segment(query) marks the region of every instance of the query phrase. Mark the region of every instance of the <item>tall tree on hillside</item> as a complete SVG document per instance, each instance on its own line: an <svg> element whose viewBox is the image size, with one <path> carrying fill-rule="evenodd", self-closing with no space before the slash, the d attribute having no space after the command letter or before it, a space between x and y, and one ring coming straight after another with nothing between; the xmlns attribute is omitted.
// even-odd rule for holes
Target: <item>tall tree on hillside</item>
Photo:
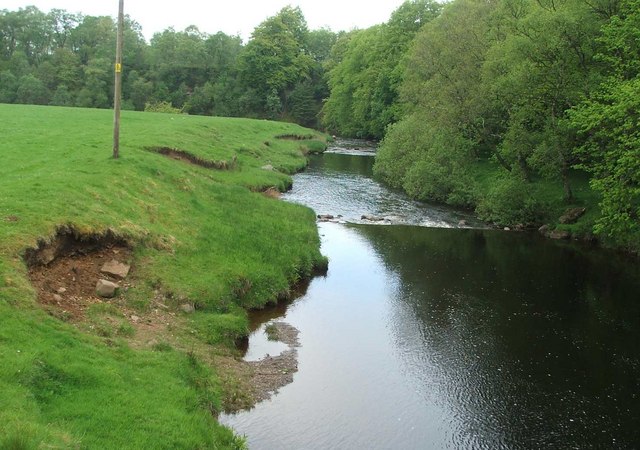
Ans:
<svg viewBox="0 0 640 450"><path fill-rule="evenodd" d="M441 5L429 0L414 0L403 3L392 15L388 23L345 36L340 43L339 59L331 62L329 67L328 80L331 92L323 110L323 121L328 128L337 133L355 136L379 138L383 136L388 125L397 121L401 117L398 99L399 88L404 74L404 57L417 32L440 13Z"/></svg>
<svg viewBox="0 0 640 450"><path fill-rule="evenodd" d="M504 2L500 12L500 22L507 35L490 50L485 70L485 79L490 97L496 100L494 104L502 113L505 119L503 137L497 148L499 157L517 167L526 180L530 178L532 171L562 183L566 201L571 201L573 196L569 180L569 171L574 161L572 151L574 145L572 132L564 125L565 111L577 103L592 87L594 40L600 25L599 20L584 3L568 0L563 2L530 1Z"/></svg>
<svg viewBox="0 0 640 450"><path fill-rule="evenodd" d="M297 84L309 78L314 59L309 54L307 49L308 29L306 21L300 9L288 6L284 8L276 15L267 19L255 29L249 42L240 56L239 64L242 80L247 87L252 90L255 104L265 115L274 118L286 117L290 112L290 96Z"/></svg>
<svg viewBox="0 0 640 450"><path fill-rule="evenodd" d="M375 173L393 185L402 188L415 197L462 205L472 204L474 187L469 175L473 157L478 157L478 147L485 133L485 129L492 121L486 114L485 102L481 94L482 70L487 51L491 44L491 19L496 7L496 2L480 0L458 0L446 6L440 16L424 26L416 38L409 54L402 94L406 117L390 127L376 158Z"/></svg>

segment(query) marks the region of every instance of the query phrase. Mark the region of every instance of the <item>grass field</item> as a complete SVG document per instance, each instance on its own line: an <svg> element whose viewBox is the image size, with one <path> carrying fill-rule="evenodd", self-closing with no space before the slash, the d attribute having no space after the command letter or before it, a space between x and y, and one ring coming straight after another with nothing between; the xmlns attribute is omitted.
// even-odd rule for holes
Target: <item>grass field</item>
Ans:
<svg viewBox="0 0 640 450"><path fill-rule="evenodd" d="M14 105L0 105L0 314L0 448L20 449L41 448L239 448L244 442L214 420L224 394L215 366L208 363L202 344L211 350L230 344L247 330L246 308L263 306L287 292L290 286L326 262L320 254L313 211L262 195L267 188L282 190L292 182L288 175L305 166L304 152L321 147L324 136L292 124L253 120L126 112L122 116L121 159L111 159L112 119L111 111ZM81 236L102 236L108 231L129 243L133 252L133 287L113 302L115 309L97 308L87 316L126 319L118 309L149 315L159 294L176 321L169 330L175 341L150 346L134 345L136 329L128 326L95 333L96 327L64 320L64 315L49 314L39 305L23 256L26 249L53 238L61 226ZM227 169L206 168L159 154L156 149L175 149ZM178 308L184 301L195 305L196 312L184 318ZM315 136L312 140L281 139L276 136Z"/></svg>

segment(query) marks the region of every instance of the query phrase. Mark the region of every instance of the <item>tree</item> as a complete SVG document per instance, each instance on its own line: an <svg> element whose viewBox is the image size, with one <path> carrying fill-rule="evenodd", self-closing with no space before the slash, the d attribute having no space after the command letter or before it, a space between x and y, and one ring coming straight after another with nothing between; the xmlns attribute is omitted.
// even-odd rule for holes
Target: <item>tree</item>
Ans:
<svg viewBox="0 0 640 450"><path fill-rule="evenodd" d="M5 71L0 72L0 103L12 103L15 101L18 84L16 76L8 70L3 70Z"/></svg>
<svg viewBox="0 0 640 450"><path fill-rule="evenodd" d="M517 2L504 2L500 10L500 22L507 34L490 50L485 67L485 82L492 98L500 98L494 105L504 117L503 138L497 148L500 159L518 168L526 180L530 180L534 169L538 174L563 183L565 201L572 202L573 195L569 179L569 170L574 163L572 133L563 123L565 111L578 102L582 95L590 90L595 37L598 33L599 21L584 4L572 1L556 2L521 1Z"/></svg>
<svg viewBox="0 0 640 450"><path fill-rule="evenodd" d="M75 14L70 13L64 10L58 9L52 9L47 16L47 20L51 31L52 42L51 44L53 48L58 49L66 48L70 45L71 32L81 22L81 17Z"/></svg>
<svg viewBox="0 0 640 450"><path fill-rule="evenodd" d="M578 150L584 168L593 174L591 186L602 195L601 207L602 215L596 224L596 231L613 237L620 242L624 242L636 251L640 251L640 0L621 0L620 10L603 28L600 51L597 57L604 65L605 79L600 88L571 112L570 121L584 139L584 143Z"/></svg>
<svg viewBox="0 0 640 450"><path fill-rule="evenodd" d="M151 101L153 90L153 86L152 82L146 80L138 74L137 70L132 70L127 73L127 79L123 87L123 97L130 101L134 109L138 111L143 111L147 102Z"/></svg>
<svg viewBox="0 0 640 450"><path fill-rule="evenodd" d="M67 86L62 84L57 87L51 100L50 104L56 106L74 106L74 97L71 91L67 87Z"/></svg>
<svg viewBox="0 0 640 450"><path fill-rule="evenodd" d="M323 122L328 128L337 133L353 136L380 138L384 135L386 127L400 118L401 114L399 106L399 88L404 75L404 57L416 34L426 24L439 15L441 7L437 2L423 0L414 0L403 3L392 15L388 23L346 36L338 43L339 49L330 64L328 75L328 80L331 93L323 109Z"/></svg>
<svg viewBox="0 0 640 450"><path fill-rule="evenodd" d="M293 8L289 6L284 8L275 16L269 18L258 26L254 31L251 39L240 56L239 65L241 73L241 78L245 86L252 87L257 97L257 102L264 114L274 117L287 117L289 106L289 96L298 83L308 78L314 61L307 51L308 28L300 8Z"/></svg>
<svg viewBox="0 0 640 450"><path fill-rule="evenodd" d="M486 105L482 97L482 67L491 42L491 19L496 4L479 0L458 0L446 6L441 15L428 23L420 30L408 54L401 96L406 114L399 122L391 126L380 147L373 171L385 180L419 198L468 206L477 200L470 167L478 156L477 147L484 133L481 126L486 116Z"/></svg>
<svg viewBox="0 0 640 450"><path fill-rule="evenodd" d="M18 80L18 86L15 99L16 103L45 105L49 103L50 94L43 82L33 75L25 75Z"/></svg>
<svg viewBox="0 0 640 450"><path fill-rule="evenodd" d="M88 65L84 67L84 79L85 77L84 87L79 91L76 103L78 106L96 108L109 108L111 105L111 96L113 79L111 70L112 66L112 61L100 57L89 61Z"/></svg>

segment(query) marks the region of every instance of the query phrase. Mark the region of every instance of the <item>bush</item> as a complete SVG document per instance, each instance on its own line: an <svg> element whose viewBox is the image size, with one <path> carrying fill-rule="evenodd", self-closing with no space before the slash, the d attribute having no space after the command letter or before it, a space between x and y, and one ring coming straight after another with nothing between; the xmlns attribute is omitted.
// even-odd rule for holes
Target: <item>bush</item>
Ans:
<svg viewBox="0 0 640 450"><path fill-rule="evenodd" d="M404 189L410 196L421 200L434 201L459 206L468 206L473 204L476 189L475 184L469 172L470 162L470 143L457 133L446 129L432 129L419 114L415 114L390 127L377 155L374 172L392 186Z"/></svg>
<svg viewBox="0 0 640 450"><path fill-rule="evenodd" d="M503 177L496 178L484 197L480 199L476 212L482 220L493 222L501 226L518 224L533 225L543 222L549 211L549 206L539 198L535 185L526 182L516 175L508 175Z"/></svg>
<svg viewBox="0 0 640 450"><path fill-rule="evenodd" d="M175 108L171 103L164 101L154 102L153 103L149 102L145 103L144 112L153 112L173 114L183 114L183 108Z"/></svg>

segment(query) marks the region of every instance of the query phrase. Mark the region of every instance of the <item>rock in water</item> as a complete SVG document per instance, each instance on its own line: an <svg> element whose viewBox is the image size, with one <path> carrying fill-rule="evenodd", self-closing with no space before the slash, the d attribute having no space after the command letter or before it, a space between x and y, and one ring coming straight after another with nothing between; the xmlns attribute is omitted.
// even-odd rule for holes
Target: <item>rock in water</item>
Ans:
<svg viewBox="0 0 640 450"><path fill-rule="evenodd" d="M546 225L542 225L538 230L539 233L545 236L547 236L550 230L550 229L549 225L545 224Z"/></svg>
<svg viewBox="0 0 640 450"><path fill-rule="evenodd" d="M117 293L119 289L119 285L110 281L101 279L96 283L96 292L98 296L105 298L113 298Z"/></svg>
<svg viewBox="0 0 640 450"><path fill-rule="evenodd" d="M554 230L549 233L549 237L552 239L559 240L567 240L571 238L571 234L567 231L561 230Z"/></svg>
<svg viewBox="0 0 640 450"><path fill-rule="evenodd" d="M116 260L111 260L103 265L101 269L102 273L116 277L122 279L126 278L130 270L130 265L125 264L120 262Z"/></svg>

